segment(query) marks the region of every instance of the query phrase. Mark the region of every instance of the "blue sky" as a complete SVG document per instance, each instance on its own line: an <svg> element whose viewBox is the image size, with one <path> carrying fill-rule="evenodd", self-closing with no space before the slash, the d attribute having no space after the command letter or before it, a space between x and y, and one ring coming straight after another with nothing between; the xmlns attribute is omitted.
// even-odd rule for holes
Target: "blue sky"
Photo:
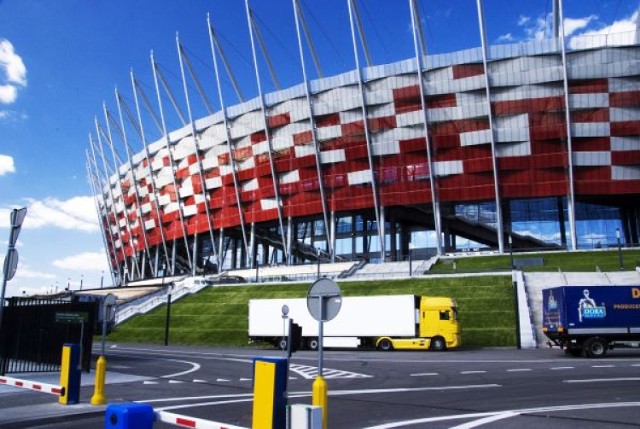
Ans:
<svg viewBox="0 0 640 429"><path fill-rule="evenodd" d="M84 165L90 132L95 135L94 116L103 124L102 101L115 113L114 89L116 85L133 106L129 72L132 67L155 107L156 103L149 57L152 50L177 99L184 105L175 41L177 32L214 107L218 108L205 15L209 12L246 99L257 95L243 0L108 0L0 0L0 245L3 256L8 236L9 212L12 208L27 206L29 210L18 244L20 263L15 278L8 283L7 296L67 287L79 288L81 277L85 288L99 286L102 272L108 268ZM373 60L379 65L413 56L408 0L360 0L359 6ZM480 46L475 0L422 0L420 4L429 54L449 52ZM354 68L346 0L302 1L325 75L334 75ZM550 22L551 0L484 0L489 43L516 43L543 37ZM291 0L253 0L251 4L284 88L302 81L298 57ZM591 32L610 33L632 29L640 2L633 0L565 0L566 32L574 35ZM196 118L205 113L192 84L190 96ZM226 83L224 96L227 106L238 102ZM274 89L262 64L262 84L267 92ZM154 141L161 136L147 123L148 141ZM168 128L178 121L167 114ZM136 139L130 143L138 151L140 147ZM111 284L106 273L105 284Z"/></svg>

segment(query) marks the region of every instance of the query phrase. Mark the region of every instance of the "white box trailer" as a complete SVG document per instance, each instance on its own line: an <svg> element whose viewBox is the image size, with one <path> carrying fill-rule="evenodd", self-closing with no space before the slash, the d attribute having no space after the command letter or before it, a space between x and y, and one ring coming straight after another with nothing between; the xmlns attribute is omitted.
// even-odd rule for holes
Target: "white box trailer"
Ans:
<svg viewBox="0 0 640 429"><path fill-rule="evenodd" d="M459 331L455 301L449 298L423 297L412 295L393 295L387 296L343 297L340 311L334 319L324 323L324 346L329 347L343 347L374 346L386 350L394 348L434 348L441 349L459 346ZM279 347L286 345L287 325L282 314L282 309L285 304L289 309L288 317L302 327L303 346L313 349L317 348L318 323L310 314L307 307L307 300L303 298L291 299L254 299L249 301L249 338L253 341L267 341ZM434 311L438 313L434 319Z"/></svg>

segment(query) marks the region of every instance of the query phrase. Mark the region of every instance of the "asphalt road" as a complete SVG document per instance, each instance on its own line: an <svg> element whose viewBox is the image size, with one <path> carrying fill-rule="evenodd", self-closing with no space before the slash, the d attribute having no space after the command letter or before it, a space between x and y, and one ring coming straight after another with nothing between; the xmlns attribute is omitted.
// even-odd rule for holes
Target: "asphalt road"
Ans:
<svg viewBox="0 0 640 429"><path fill-rule="evenodd" d="M329 427L333 429L382 428L402 427L411 428L512 428L557 427L582 429L638 426L640 407L640 350L614 350L605 359L595 360L568 357L558 349L521 350L505 349L484 349L442 352L387 352L325 351L323 367L329 390ZM156 409L246 427L252 425L252 358L260 356L283 356L275 350L226 349L124 345L110 345L107 354L109 373L106 393L110 402L139 401L151 404ZM318 368L317 352L297 352L291 361L288 391L291 403L311 404L311 390ZM104 415L95 412L62 420L47 420L20 427L59 428L103 428ZM0 417L4 408L45 401L38 392L0 394ZM93 390L91 386L82 389L82 402L88 402ZM119 372L115 385L109 378ZM157 428L176 427L156 423Z"/></svg>

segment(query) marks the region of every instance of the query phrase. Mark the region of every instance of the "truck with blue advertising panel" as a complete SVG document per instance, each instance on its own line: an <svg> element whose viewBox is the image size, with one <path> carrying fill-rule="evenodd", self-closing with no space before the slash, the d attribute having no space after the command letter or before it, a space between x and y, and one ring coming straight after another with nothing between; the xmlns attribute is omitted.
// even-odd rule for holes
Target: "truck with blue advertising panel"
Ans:
<svg viewBox="0 0 640 429"><path fill-rule="evenodd" d="M598 358L603 356L616 345L640 341L640 286L562 286L543 290L543 331L552 343L564 348L570 355Z"/></svg>

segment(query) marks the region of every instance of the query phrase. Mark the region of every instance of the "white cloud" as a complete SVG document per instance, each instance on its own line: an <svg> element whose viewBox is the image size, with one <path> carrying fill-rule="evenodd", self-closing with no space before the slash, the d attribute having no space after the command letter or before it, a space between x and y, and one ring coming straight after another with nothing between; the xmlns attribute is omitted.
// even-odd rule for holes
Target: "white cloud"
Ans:
<svg viewBox="0 0 640 429"><path fill-rule="evenodd" d="M89 196L81 196L71 198L67 200L59 200L55 198L47 198L43 200L26 199L28 208L23 227L25 229L37 229L47 227L52 227L70 230L78 230L91 233L99 231L99 227L93 198ZM0 227L9 228L9 215L12 208L0 208Z"/></svg>
<svg viewBox="0 0 640 429"><path fill-rule="evenodd" d="M16 272L15 279L42 279L47 280L54 279L57 277L53 274L34 270L29 267L25 266L19 266Z"/></svg>
<svg viewBox="0 0 640 429"><path fill-rule="evenodd" d="M637 37L636 32L636 23L640 10L638 10L630 16L629 16L597 30L589 30L579 34L576 34L570 39L569 44L572 49L578 49L591 48L603 46L610 46L627 45L635 43Z"/></svg>
<svg viewBox="0 0 640 429"><path fill-rule="evenodd" d="M2 176L9 173L13 173L16 171L15 168L14 161L13 157L6 155L4 155L0 154L0 176Z"/></svg>
<svg viewBox="0 0 640 429"><path fill-rule="evenodd" d="M53 261L53 265L59 268L78 271L109 271L106 255L101 252L82 252L84 253L77 254Z"/></svg>
<svg viewBox="0 0 640 429"><path fill-rule="evenodd" d="M19 87L25 87L27 83L26 75L27 71L25 65L20 56L15 53L12 43L5 39L0 39L0 80L2 83L0 86L0 103L9 104L14 103L17 97L17 92Z"/></svg>
<svg viewBox="0 0 640 429"><path fill-rule="evenodd" d="M518 19L517 25L520 26L525 26L529 21L530 23L530 17L526 16L520 15Z"/></svg>
<svg viewBox="0 0 640 429"><path fill-rule="evenodd" d="M6 104L10 104L14 102L17 98L17 87L10 85L0 85L0 103Z"/></svg>
<svg viewBox="0 0 640 429"><path fill-rule="evenodd" d="M597 16L592 15L582 18L575 19L569 18L564 18L564 27L565 37L569 37L577 31L587 27L593 21L597 20Z"/></svg>
<svg viewBox="0 0 640 429"><path fill-rule="evenodd" d="M512 34L511 33L507 33L498 37L497 42L512 42L515 40Z"/></svg>
<svg viewBox="0 0 640 429"><path fill-rule="evenodd" d="M27 71L22 58L15 53L12 43L5 39L1 39L0 42L0 65L4 71L6 77L9 82L17 84L21 86L27 86L26 73Z"/></svg>

